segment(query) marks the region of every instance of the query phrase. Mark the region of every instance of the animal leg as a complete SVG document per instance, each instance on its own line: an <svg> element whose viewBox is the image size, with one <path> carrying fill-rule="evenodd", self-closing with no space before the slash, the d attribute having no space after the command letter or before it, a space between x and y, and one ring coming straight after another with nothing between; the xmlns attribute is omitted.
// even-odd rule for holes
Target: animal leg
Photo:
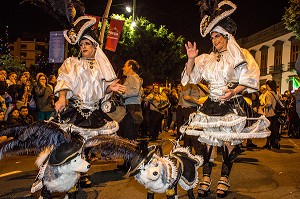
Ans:
<svg viewBox="0 0 300 199"><path fill-rule="evenodd" d="M147 194L147 199L154 199L154 192L148 191Z"/></svg>
<svg viewBox="0 0 300 199"><path fill-rule="evenodd" d="M50 191L46 189L48 188L45 187L45 185L42 189L41 195L42 199L52 199L52 195Z"/></svg>
<svg viewBox="0 0 300 199"><path fill-rule="evenodd" d="M174 188L170 189L167 189L166 191L167 199L175 199L176 195L176 192Z"/></svg>
<svg viewBox="0 0 300 199"><path fill-rule="evenodd" d="M76 185L68 191L66 196L65 199L76 199L76 196L78 192L78 186Z"/></svg>

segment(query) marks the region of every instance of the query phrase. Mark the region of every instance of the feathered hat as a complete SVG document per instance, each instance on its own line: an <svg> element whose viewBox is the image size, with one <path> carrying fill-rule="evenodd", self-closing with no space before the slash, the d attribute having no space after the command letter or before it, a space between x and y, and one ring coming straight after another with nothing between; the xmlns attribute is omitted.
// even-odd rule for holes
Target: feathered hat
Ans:
<svg viewBox="0 0 300 199"><path fill-rule="evenodd" d="M225 29L225 30L231 34L234 34L236 30L236 25L234 21L230 18L229 17L236 9L236 5L231 2L232 1L224 0L220 2L218 1L220 0L202 0L198 2L198 6L200 7L201 17L202 19L200 23L200 32L202 36L203 37L204 37L213 30L213 28L217 26L218 25Z"/></svg>
<svg viewBox="0 0 300 199"><path fill-rule="evenodd" d="M63 32L65 38L69 43L74 45L79 42L82 38L85 38L90 40L94 43L95 43L99 44L96 30L94 27L97 21L95 17L86 15L87 16L82 16L77 19L73 24L72 28Z"/></svg>

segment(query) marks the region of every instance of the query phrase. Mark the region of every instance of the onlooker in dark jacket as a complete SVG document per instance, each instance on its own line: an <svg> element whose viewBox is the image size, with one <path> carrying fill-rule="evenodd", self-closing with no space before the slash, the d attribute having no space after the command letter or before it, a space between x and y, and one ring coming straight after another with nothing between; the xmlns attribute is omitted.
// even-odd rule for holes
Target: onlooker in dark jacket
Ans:
<svg viewBox="0 0 300 199"><path fill-rule="evenodd" d="M29 116L29 112L28 107L24 106L22 106L19 110L19 120L21 125L28 125L33 123L34 121L33 117L30 114Z"/></svg>
<svg viewBox="0 0 300 199"><path fill-rule="evenodd" d="M19 115L19 111L17 109L13 109L8 115L7 122L7 126L15 126L20 124Z"/></svg>
<svg viewBox="0 0 300 199"><path fill-rule="evenodd" d="M54 92L49 84L47 84L47 78L45 74L40 74L37 79L37 83L35 87L34 88L36 96L36 102L38 109L38 121L47 120L50 118L54 111L53 103L54 97L52 93Z"/></svg>

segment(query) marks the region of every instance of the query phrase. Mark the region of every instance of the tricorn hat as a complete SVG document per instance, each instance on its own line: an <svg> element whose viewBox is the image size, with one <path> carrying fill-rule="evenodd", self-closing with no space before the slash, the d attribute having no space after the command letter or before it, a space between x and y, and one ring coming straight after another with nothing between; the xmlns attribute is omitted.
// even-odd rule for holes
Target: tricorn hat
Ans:
<svg viewBox="0 0 300 199"><path fill-rule="evenodd" d="M81 153L82 147L83 146L77 143L69 142L71 143L63 143L61 144L52 151L49 158L49 165L60 165L65 163L71 160Z"/></svg>
<svg viewBox="0 0 300 199"><path fill-rule="evenodd" d="M202 0L197 3L200 7L200 10L202 19L200 23L200 32L202 36L203 37L204 37L212 31L214 27L218 25L222 26L227 31L232 34L236 31L236 26L233 20L228 17L236 10L237 6L230 1L226 0L224 0L218 3L218 1L216 0Z"/></svg>
<svg viewBox="0 0 300 199"><path fill-rule="evenodd" d="M73 27L69 30L65 30L63 33L65 38L69 43L74 45L78 43L83 37L89 37L90 40L95 40L92 42L97 42L98 44L98 40L97 36L96 31L93 26L96 24L97 20L95 17L86 15L78 18L77 19L73 24Z"/></svg>
<svg viewBox="0 0 300 199"><path fill-rule="evenodd" d="M158 150L157 146L153 145L148 147L148 152L138 155L133 158L130 163L130 168L127 174L127 176L134 176L139 173L139 172L143 165L146 165L152 158L154 154Z"/></svg>

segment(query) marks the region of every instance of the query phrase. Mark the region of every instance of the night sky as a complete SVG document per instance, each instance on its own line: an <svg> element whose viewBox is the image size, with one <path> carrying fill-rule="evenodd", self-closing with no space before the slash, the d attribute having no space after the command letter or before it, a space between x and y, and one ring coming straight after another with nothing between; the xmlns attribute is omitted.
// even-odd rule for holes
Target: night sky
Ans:
<svg viewBox="0 0 300 199"><path fill-rule="evenodd" d="M157 25L165 25L167 29L175 33L176 36L181 35L190 41L196 41L201 51L208 51L207 46L210 40L201 38L199 31L199 27L200 17L199 10L194 0L136 0L137 4L136 17L143 16L151 22ZM19 5L20 0L1 0L0 5L1 10L0 15L0 29L2 34L4 25L9 25L9 34L11 38L21 37L23 32L43 33L48 34L49 31L60 30L62 29L55 20L50 16L45 14L41 9L29 4L24 5ZM288 6L288 0L232 0L237 6L236 12L231 16L238 25L236 39L248 36L272 25L281 21L286 7ZM82 0L85 5L87 14L102 16L104 12L107 0ZM121 14L125 12L121 4L131 1L117 0L113 0L110 14L113 13Z"/></svg>

